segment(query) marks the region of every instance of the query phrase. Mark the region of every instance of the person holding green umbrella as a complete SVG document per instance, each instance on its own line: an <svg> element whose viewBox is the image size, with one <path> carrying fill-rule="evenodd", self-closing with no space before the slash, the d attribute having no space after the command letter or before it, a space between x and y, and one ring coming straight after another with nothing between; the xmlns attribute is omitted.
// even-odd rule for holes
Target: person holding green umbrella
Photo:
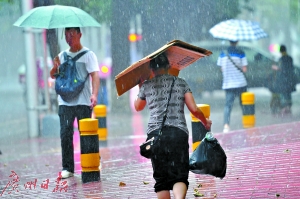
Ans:
<svg viewBox="0 0 300 199"><path fill-rule="evenodd" d="M83 90L73 99L66 101L58 94L58 99L59 109L58 113L60 120L60 132L62 152L62 171L60 175L61 178L65 178L72 177L74 173L73 124L76 116L77 121L84 118L90 118L93 108L97 103L97 99L100 82L99 75L98 76L99 68L98 61L95 53L82 45L80 40L82 35L80 27L100 27L101 25L91 16L86 12L78 8L72 6L54 5L49 6L43 6L34 8L20 17L13 25L19 27L50 29L61 28L65 28L65 38L70 48L58 54L54 59L54 65L50 72L50 76L54 79L58 71L60 63L64 63L66 61L63 54L66 52L67 56L74 57L84 51L88 51L76 61L76 68L82 76L88 76L87 80L85 81Z"/></svg>
<svg viewBox="0 0 300 199"><path fill-rule="evenodd" d="M95 53L90 50L82 45L80 40L82 35L81 31L79 27L72 27L68 28L65 28L65 38L70 48L64 51L59 53L54 59L54 65L50 72L51 78L55 78L55 74L58 73L60 64L66 61L63 54L66 52L68 56L73 57L84 51L88 51L76 61L76 71L83 76L88 76L85 82L83 90L79 94L79 95L70 100L66 101L58 94L58 100L59 108L58 113L60 120L60 133L62 153L62 171L60 177L63 178L68 178L73 176L74 172L74 159L73 136L74 132L73 129L73 124L76 116L79 126L79 120L91 117L93 107L97 105L97 99L100 82L98 73L99 73L98 61Z"/></svg>

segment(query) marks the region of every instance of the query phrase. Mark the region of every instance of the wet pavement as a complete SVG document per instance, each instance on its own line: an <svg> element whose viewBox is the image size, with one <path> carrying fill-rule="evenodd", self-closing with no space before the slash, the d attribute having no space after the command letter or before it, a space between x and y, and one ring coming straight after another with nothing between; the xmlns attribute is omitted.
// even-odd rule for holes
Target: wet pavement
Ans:
<svg viewBox="0 0 300 199"><path fill-rule="evenodd" d="M23 117L26 109L22 106L12 110L6 107L2 107L2 113L9 119L1 118L4 122L0 123L0 149L3 153L0 157L0 198L98 198L121 199L127 198L138 199L156 198L153 188L152 169L150 161L139 155L139 146L146 138L145 132L148 116L148 111L133 114L124 111L117 113L108 112L107 116L108 136L106 141L99 142L101 160L100 181L83 184L81 180L80 145L80 137L75 125L74 143L75 155L75 176L65 180L57 180L58 174L61 170L61 157L60 140L57 132L37 138L28 138L25 118ZM300 121L299 91L293 95L294 103L292 116L271 115L267 108L270 95L263 90L255 91L257 96L256 111L256 124L254 128L243 129L241 122L241 112L236 102L232 113L231 132L225 134L221 133L222 129L222 114L224 99L223 93L205 94L202 99L196 102L211 104L211 118L213 122L212 131L227 154L227 173L225 178L221 179L206 175L198 175L190 172L189 180L190 184L186 198L213 198L228 199L237 198L241 199L254 198L286 198L295 199L300 198ZM190 132L190 153L192 144L191 119L187 111L186 114L187 121ZM19 94L15 94L10 101L17 103ZM194 197L194 189L204 195L200 197ZM56 131L56 127L50 125L49 128ZM58 115L54 114L50 116L55 119ZM9 113L13 114L8 117ZM51 125L59 125L55 123Z"/></svg>
<svg viewBox="0 0 300 199"><path fill-rule="evenodd" d="M133 114L132 118L125 115L107 116L108 126L110 126L108 140L99 142L101 159L100 181L83 184L81 180L80 149L80 137L77 130L74 137L75 159L75 176L65 180L57 181L57 177L61 167L60 141L57 136L43 137L30 139L26 138L19 139L16 137L8 142L0 141L3 154L0 157L0 198L105 198L116 199L130 198L143 199L156 198L153 188L152 170L150 161L139 155L139 144L145 139L144 126L146 117L141 114ZM214 134L226 152L228 164L226 178L221 179L206 175L198 175L190 172L189 179L190 183L187 198L196 198L193 194L195 189L204 196L198 198L239 198L243 199L248 198L288 198L293 199L300 198L300 132L300 122L285 123L237 130L226 133L218 133ZM114 136L115 129L123 129L122 135ZM132 129L127 127L134 125Z"/></svg>

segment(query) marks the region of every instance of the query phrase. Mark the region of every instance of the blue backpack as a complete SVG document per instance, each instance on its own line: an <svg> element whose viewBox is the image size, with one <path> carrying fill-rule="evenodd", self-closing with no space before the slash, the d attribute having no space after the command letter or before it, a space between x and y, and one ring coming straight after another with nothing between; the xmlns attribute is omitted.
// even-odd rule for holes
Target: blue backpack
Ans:
<svg viewBox="0 0 300 199"><path fill-rule="evenodd" d="M77 96L78 96L84 87L85 82L89 75L89 73L85 79L80 78L77 72L76 67L76 61L82 56L89 51L87 50L80 53L73 58L70 56L65 52L63 54L65 62L60 65L59 68L59 73L55 74L56 79L55 82L55 89L57 94L60 95L63 100L67 102L73 99Z"/></svg>

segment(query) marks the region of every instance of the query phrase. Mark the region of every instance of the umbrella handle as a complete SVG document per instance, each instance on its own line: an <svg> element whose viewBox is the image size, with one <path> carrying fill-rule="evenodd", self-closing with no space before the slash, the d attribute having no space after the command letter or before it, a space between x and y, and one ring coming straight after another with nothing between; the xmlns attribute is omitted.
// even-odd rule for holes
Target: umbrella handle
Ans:
<svg viewBox="0 0 300 199"><path fill-rule="evenodd" d="M56 67L57 65L57 73L59 73L59 71L60 61L58 56L56 56L53 61L53 63Z"/></svg>

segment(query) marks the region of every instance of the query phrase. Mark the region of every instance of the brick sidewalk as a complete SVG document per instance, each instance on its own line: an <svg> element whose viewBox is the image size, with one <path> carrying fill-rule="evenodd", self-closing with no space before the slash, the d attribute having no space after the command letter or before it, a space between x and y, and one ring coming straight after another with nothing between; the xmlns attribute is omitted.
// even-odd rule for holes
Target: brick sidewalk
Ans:
<svg viewBox="0 0 300 199"><path fill-rule="evenodd" d="M82 184L81 176L79 136L75 133L74 143L75 151L76 170L75 177L57 183L56 178L61 165L60 143L59 138L42 138L18 140L7 143L1 142L1 150L5 152L0 158L0 198L99 198L122 199L126 198L143 199L156 198L153 188L152 170L150 161L140 156L138 146L146 137L142 135L136 136L122 136L109 139L106 143L100 143L101 165L101 182ZM190 184L187 196L188 199L194 198L194 189L198 189L204 196L199 198L243 199L250 198L260 199L275 198L286 198L295 199L300 198L300 122L295 122L235 131L225 134L216 134L215 136L226 151L228 164L226 177L222 180L211 176L190 174L189 178ZM18 186L12 191L14 175L18 175L19 179ZM126 186L119 186L120 182L125 182ZM63 182L67 183L68 187L63 186ZM10 181L12 186L9 186Z"/></svg>

